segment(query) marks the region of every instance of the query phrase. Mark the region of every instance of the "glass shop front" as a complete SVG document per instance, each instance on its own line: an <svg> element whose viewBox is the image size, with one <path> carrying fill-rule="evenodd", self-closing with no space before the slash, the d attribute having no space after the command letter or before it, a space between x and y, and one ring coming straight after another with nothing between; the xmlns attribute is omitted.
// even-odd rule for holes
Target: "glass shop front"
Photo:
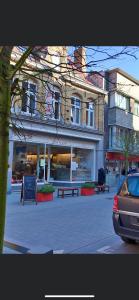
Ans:
<svg viewBox="0 0 139 300"><path fill-rule="evenodd" d="M23 175L37 175L37 182L42 182L46 181L50 182L57 181L85 181L93 179L94 165L93 156L93 149L86 149L69 147L48 145L42 144L38 144L18 142L14 142L13 158L12 169L12 184L17 184L22 182Z"/></svg>

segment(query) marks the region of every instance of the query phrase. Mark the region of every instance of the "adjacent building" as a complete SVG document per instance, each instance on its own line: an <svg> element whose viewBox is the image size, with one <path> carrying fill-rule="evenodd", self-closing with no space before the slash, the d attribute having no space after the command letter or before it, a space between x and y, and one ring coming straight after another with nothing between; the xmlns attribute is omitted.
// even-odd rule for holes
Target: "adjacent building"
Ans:
<svg viewBox="0 0 139 300"><path fill-rule="evenodd" d="M126 150L128 153L129 167L139 167L139 81L118 67L114 69L105 71L97 72L92 72L89 76L90 81L97 86L104 89L108 91L108 98L105 98L104 121L104 145L105 167L108 172L107 176L107 180L110 185L116 185L121 171L124 166L125 156ZM130 137L134 136L134 140L133 137L130 141Z"/></svg>

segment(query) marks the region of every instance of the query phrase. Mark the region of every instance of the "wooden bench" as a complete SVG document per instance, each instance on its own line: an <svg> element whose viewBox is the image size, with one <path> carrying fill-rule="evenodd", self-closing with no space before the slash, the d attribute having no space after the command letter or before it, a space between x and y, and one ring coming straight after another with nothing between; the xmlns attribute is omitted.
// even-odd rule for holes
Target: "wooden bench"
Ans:
<svg viewBox="0 0 139 300"><path fill-rule="evenodd" d="M69 187L65 188L58 188L57 196L60 197L64 198L65 195L70 195L74 196L75 195L79 196L79 188L74 188ZM70 193L67 193L68 192Z"/></svg>
<svg viewBox="0 0 139 300"><path fill-rule="evenodd" d="M97 193L102 192L108 191L109 193L109 185L96 185L95 189Z"/></svg>

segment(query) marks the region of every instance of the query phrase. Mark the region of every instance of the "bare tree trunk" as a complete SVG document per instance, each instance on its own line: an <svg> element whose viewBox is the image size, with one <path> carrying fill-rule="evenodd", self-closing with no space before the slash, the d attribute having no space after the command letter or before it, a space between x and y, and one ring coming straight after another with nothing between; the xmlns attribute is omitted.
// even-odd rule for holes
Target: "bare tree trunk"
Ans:
<svg viewBox="0 0 139 300"><path fill-rule="evenodd" d="M12 48L13 47L9 47L5 46L4 48L3 46L0 55L0 254L2 253L3 249L4 232L5 222L6 205L7 183L7 173L8 167L9 137L9 126L10 106L10 102L11 98L10 95L11 83L9 79L10 73L10 59Z"/></svg>
<svg viewBox="0 0 139 300"><path fill-rule="evenodd" d="M32 51L33 47L28 47L24 54L21 57L17 63L14 67L14 69L10 64L11 55L13 47L14 46L3 46L5 47L0 47L0 255L3 251L4 232L5 222L6 206L7 184L8 163L9 147L9 120L10 116L11 96L11 81L16 72L23 64Z"/></svg>
<svg viewBox="0 0 139 300"><path fill-rule="evenodd" d="M9 80L5 80L1 78L0 79L0 253L2 253L3 249L4 230L5 222L6 203L7 185L7 180L8 160L8 154L9 148L8 150L9 142L9 124L10 104L10 84Z"/></svg>

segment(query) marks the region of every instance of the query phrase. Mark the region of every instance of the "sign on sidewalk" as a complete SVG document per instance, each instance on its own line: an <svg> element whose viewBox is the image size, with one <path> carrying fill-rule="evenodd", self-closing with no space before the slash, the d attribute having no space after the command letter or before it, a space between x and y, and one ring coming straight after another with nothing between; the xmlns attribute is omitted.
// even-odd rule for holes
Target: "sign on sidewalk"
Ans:
<svg viewBox="0 0 139 300"><path fill-rule="evenodd" d="M20 203L21 201L24 206L24 201L35 201L37 205L37 196L36 198L37 190L37 180L36 176L32 175L25 175L27 176L23 176L23 181L22 185L21 194Z"/></svg>

